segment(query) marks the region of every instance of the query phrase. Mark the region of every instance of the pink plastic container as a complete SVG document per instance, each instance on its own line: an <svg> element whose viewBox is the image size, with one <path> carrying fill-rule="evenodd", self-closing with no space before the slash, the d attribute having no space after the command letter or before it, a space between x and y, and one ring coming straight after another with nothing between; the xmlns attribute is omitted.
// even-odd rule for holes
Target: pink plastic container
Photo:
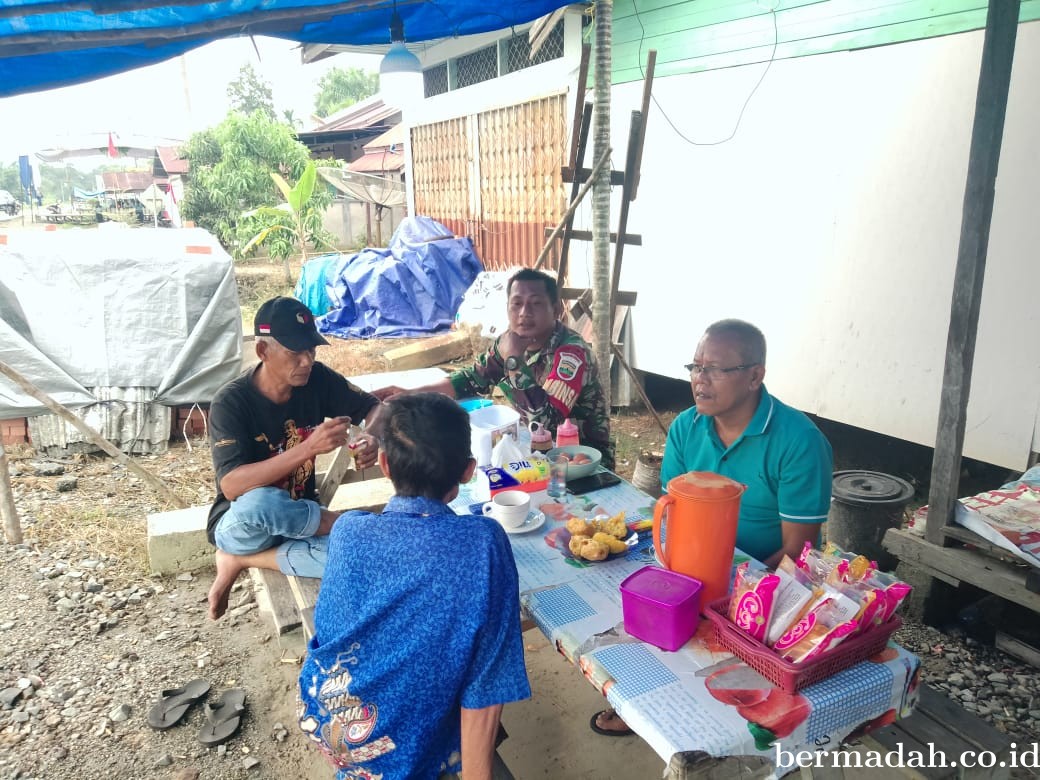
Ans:
<svg viewBox="0 0 1040 780"><path fill-rule="evenodd" d="M698 626L700 599L702 583L691 577L655 566L645 566L627 577L620 585L625 630L630 635L668 651L674 651L687 642L694 634Z"/></svg>

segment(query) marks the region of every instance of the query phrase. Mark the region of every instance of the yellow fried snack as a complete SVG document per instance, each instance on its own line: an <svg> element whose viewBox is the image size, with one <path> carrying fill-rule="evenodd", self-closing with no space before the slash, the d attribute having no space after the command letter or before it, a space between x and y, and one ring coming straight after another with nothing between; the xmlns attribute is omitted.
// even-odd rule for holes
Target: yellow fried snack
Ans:
<svg viewBox="0 0 1040 780"><path fill-rule="evenodd" d="M627 547L622 540L606 532L600 531L595 534L592 539L607 545L610 553L615 554L625 552Z"/></svg>
<svg viewBox="0 0 1040 780"><path fill-rule="evenodd" d="M572 517L567 521L566 528L573 535L582 535L590 537L597 530L594 525L582 518L576 517Z"/></svg>
<svg viewBox="0 0 1040 780"><path fill-rule="evenodd" d="M609 549L606 544L592 539L586 539L580 549L580 556L585 559L591 561L600 561L606 559L609 553Z"/></svg>
<svg viewBox="0 0 1040 780"><path fill-rule="evenodd" d="M623 511L601 523L601 530L619 539L624 539L628 534L628 530L625 521L625 513Z"/></svg>
<svg viewBox="0 0 1040 780"><path fill-rule="evenodd" d="M585 542L592 541L588 535L576 534L571 536L569 543L569 549L572 555L576 557L580 557L582 547Z"/></svg>

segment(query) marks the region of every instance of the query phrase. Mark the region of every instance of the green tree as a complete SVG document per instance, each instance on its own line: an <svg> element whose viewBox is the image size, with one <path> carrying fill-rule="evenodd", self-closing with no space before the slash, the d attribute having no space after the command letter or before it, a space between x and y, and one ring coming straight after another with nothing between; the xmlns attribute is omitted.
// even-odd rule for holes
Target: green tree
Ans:
<svg viewBox="0 0 1040 780"><path fill-rule="evenodd" d="M183 217L210 231L236 256L241 256L244 244L265 226L242 214L264 207L275 207L279 202L278 191L272 182L271 173L277 173L290 180L299 181L310 159L308 149L297 141L291 128L258 111L248 116L233 112L218 126L193 134L183 150L189 162L192 180L180 207ZM309 204L317 213L316 229L321 230L321 215L333 198L325 186L315 190ZM292 213L285 213L285 225L295 225ZM314 240L317 230L308 230L308 240Z"/></svg>
<svg viewBox="0 0 1040 780"><path fill-rule="evenodd" d="M17 162L9 164L0 163L0 189L6 190L12 194L17 199L21 190L19 166Z"/></svg>
<svg viewBox="0 0 1040 780"><path fill-rule="evenodd" d="M334 68L327 72L318 82L319 91L315 97L315 113L320 117L324 118L340 110L375 94L378 89L378 73L366 71L352 66L346 69Z"/></svg>
<svg viewBox="0 0 1040 780"><path fill-rule="evenodd" d="M250 64L246 63L240 69L238 77L229 83L227 90L227 96L232 110L243 114L250 115L257 111L263 112L269 119L274 120L276 116L273 99L273 93L269 82L262 80Z"/></svg>

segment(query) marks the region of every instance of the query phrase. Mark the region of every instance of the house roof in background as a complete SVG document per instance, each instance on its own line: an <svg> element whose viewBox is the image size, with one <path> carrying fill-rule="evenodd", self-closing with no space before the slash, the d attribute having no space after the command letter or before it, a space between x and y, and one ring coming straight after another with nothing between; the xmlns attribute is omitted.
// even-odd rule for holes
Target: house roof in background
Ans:
<svg viewBox="0 0 1040 780"><path fill-rule="evenodd" d="M370 150L374 151L385 147L389 147L393 145L403 145L405 138L405 129L403 124L398 124L365 144L363 148L368 152Z"/></svg>
<svg viewBox="0 0 1040 780"><path fill-rule="evenodd" d="M138 192L146 190L154 181L153 173L138 171L111 171L101 173L105 191L132 192Z"/></svg>
<svg viewBox="0 0 1040 780"><path fill-rule="evenodd" d="M378 151L366 151L364 155L346 166L346 170L358 173L368 173L397 172L403 170L405 163L404 151L391 152L387 149L382 149Z"/></svg>
<svg viewBox="0 0 1040 780"><path fill-rule="evenodd" d="M167 174L186 174L189 169L188 160L179 155L179 147L169 146L158 146L156 152L160 163Z"/></svg>
<svg viewBox="0 0 1040 780"><path fill-rule="evenodd" d="M345 108L326 118L323 124L313 128L309 132L320 132L367 129L379 125L388 125L400 123L400 109L384 103L381 97L377 94Z"/></svg>

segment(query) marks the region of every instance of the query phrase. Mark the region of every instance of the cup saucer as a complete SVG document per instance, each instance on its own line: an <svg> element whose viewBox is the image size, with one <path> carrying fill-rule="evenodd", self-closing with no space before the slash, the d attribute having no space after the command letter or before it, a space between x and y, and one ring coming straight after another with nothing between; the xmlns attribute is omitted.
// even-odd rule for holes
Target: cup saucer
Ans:
<svg viewBox="0 0 1040 780"><path fill-rule="evenodd" d="M502 526L504 531L508 534L520 534L535 530L543 525L545 521L545 514L537 510L531 510L524 523L517 527L513 528Z"/></svg>

